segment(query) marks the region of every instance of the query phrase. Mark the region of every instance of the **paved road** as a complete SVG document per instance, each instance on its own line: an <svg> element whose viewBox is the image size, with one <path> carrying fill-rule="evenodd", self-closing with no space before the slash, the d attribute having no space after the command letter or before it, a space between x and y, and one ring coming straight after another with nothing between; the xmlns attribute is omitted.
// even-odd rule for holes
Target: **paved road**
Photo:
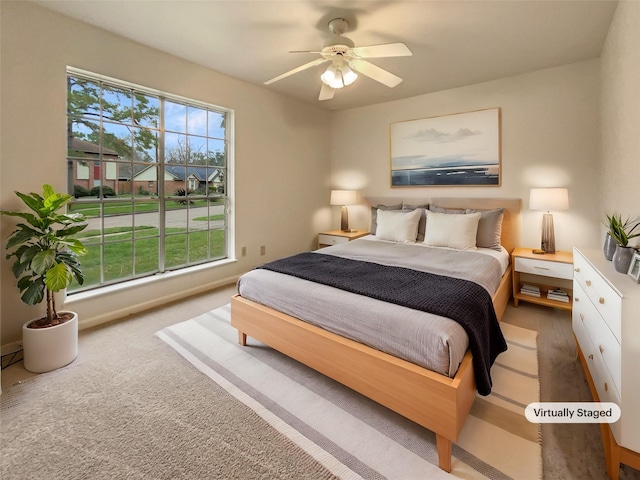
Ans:
<svg viewBox="0 0 640 480"><path fill-rule="evenodd" d="M186 228L187 224L187 218L193 219L210 215L215 215L224 213L224 205L212 205L209 211L206 207L199 207L187 209L171 210L166 212L166 227L171 228ZM117 215L104 218L104 228L132 226L132 215ZM159 213L141 213L135 215L136 226L147 226L158 227ZM189 226L190 230L203 229L207 229L207 222L192 220ZM88 226L87 230L100 229L101 222L101 218L92 218L88 220ZM213 226L223 226L223 220L217 220L210 223Z"/></svg>

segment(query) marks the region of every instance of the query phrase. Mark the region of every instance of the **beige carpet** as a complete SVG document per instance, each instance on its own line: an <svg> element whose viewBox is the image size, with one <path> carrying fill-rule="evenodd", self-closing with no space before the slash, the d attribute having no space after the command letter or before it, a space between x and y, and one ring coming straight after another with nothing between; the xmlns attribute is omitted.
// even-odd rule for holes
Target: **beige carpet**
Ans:
<svg viewBox="0 0 640 480"><path fill-rule="evenodd" d="M492 369L494 387L490 397L478 397L453 452L453 470L451 476L438 468L434 434L422 428L327 378L251 339L247 348L237 345L237 331L230 326L230 310L228 305L191 320L164 329L157 335L174 348L197 368L248 406L340 478L435 479L444 478L540 479L542 475L542 461L538 426L525 421L523 410L528 403L539 401L538 367L535 332L503 323L503 329L510 349L500 356Z"/></svg>
<svg viewBox="0 0 640 480"><path fill-rule="evenodd" d="M153 335L157 329L188 318L208 310L213 305L226 303L230 297L229 289L142 314L130 320L80 332L80 356L70 365L56 371L31 377L14 384L4 385L0 401L0 479L5 480L117 480L121 479L258 480L285 479L327 480L337 478L284 436L277 433L255 413L205 377ZM3 371L3 382L12 376ZM224 296L224 302L217 301L218 296ZM21 364L9 368L22 369Z"/></svg>

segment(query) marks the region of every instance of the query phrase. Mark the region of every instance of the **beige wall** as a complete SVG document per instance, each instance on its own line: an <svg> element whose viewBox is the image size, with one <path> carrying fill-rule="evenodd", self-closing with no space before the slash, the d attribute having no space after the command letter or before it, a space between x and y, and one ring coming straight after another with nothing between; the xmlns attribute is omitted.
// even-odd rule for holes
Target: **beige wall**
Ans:
<svg viewBox="0 0 640 480"><path fill-rule="evenodd" d="M1 80L0 209L21 208L12 191L37 191L45 181L58 189L66 189L65 144L66 83L65 68L71 66L106 75L145 86L235 110L235 135L236 249L239 255L241 245L247 247L247 256L223 267L194 269L188 274L169 274L152 286L142 282L134 287L117 288L96 298L72 296L68 306L79 313L84 325L125 315L137 309L201 291L221 281L227 281L261 262L314 247L317 232L330 227L329 182L328 113L314 106L298 102L110 34L26 2L1 2ZM1 253L1 345L19 340L21 324L41 314L42 307L27 307L20 300L4 249ZM15 223L3 216L0 220L2 244ZM260 245L266 245L266 256L259 256Z"/></svg>
<svg viewBox="0 0 640 480"><path fill-rule="evenodd" d="M596 195L600 184L597 176L598 158L599 60L592 60L489 82L420 96L408 99L335 113L332 119L332 144L331 157L332 185L336 188L353 188L361 190L364 195L406 198L453 197L498 197L523 199L522 246L539 247L542 212L528 211L529 189L533 187L565 187L569 189L570 211L554 213L557 250L570 250L574 245L593 246L598 243L598 221ZM502 185L498 187L454 187L390 188L389 125L394 122L490 108L500 107L502 116ZM352 207L350 217L353 228L367 228L368 216L365 207Z"/></svg>
<svg viewBox="0 0 640 480"><path fill-rule="evenodd" d="M623 216L640 217L640 56L637 49L640 44L640 1L621 1L613 18L602 55L601 127L602 131L602 156L600 193L601 203L598 209L602 212L620 212ZM640 238L630 241L635 245L640 245Z"/></svg>
<svg viewBox="0 0 640 480"><path fill-rule="evenodd" d="M12 190L33 190L46 181L64 189L65 121L65 66L70 65L236 110L236 248L247 246L248 256L218 269L203 268L187 275L169 275L152 287L121 288L94 300L72 300L73 307L89 322L121 315L136 308L191 293L232 278L260 262L313 247L316 231L338 226L339 208L327 208L329 188L357 188L365 195L411 198L446 196L523 198L523 244L532 247L539 244L540 212L527 211L530 187L559 186L569 187L570 211L555 214L557 249L569 249L574 245L599 247L602 233L599 223L605 210L639 215L640 111L637 91L640 84L640 59L634 51L640 42L640 2L620 1L601 59L593 60L408 99L330 114L126 40L27 3L1 2L0 208L17 207ZM502 108L502 187L389 188L389 123L492 107ZM19 302L15 281L1 252L1 344L17 340L21 323L40 313ZM367 209L352 206L350 215L352 227L368 228ZM3 217L0 222L0 238L5 239L13 224ZM267 245L267 256L259 256L259 245Z"/></svg>

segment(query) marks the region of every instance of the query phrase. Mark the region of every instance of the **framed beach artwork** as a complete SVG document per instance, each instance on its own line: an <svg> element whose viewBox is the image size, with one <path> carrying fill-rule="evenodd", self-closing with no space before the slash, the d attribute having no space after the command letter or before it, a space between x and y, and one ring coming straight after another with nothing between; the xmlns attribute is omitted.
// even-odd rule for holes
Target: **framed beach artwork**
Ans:
<svg viewBox="0 0 640 480"><path fill-rule="evenodd" d="M391 187L436 186L501 186L501 128L500 107L482 110L394 123L390 127L391 173Z"/></svg>

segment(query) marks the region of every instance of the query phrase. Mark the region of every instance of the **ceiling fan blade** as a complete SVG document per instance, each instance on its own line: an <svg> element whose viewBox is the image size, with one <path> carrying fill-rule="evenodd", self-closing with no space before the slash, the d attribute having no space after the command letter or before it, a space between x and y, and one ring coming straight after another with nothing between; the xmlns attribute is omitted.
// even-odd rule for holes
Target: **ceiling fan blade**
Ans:
<svg viewBox="0 0 640 480"><path fill-rule="evenodd" d="M319 65L326 62L330 60L323 58L319 58L315 60L307 63L301 66L284 73L265 82L264 83L265 85L269 85L275 82L294 74L317 65Z"/></svg>
<svg viewBox="0 0 640 480"><path fill-rule="evenodd" d="M403 79L379 67L361 59L351 59L348 63L351 68L391 88L397 86Z"/></svg>
<svg viewBox="0 0 640 480"><path fill-rule="evenodd" d="M351 48L348 53L360 58L387 57L410 56L413 54L404 43L399 42L398 43L364 46Z"/></svg>
<svg viewBox="0 0 640 480"><path fill-rule="evenodd" d="M322 87L320 92L319 99L320 101L329 100L333 98L336 90L324 83L322 83Z"/></svg>

